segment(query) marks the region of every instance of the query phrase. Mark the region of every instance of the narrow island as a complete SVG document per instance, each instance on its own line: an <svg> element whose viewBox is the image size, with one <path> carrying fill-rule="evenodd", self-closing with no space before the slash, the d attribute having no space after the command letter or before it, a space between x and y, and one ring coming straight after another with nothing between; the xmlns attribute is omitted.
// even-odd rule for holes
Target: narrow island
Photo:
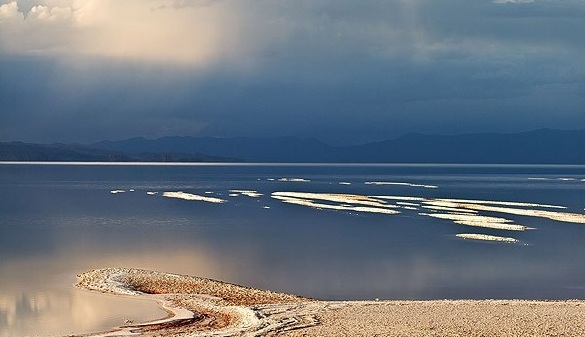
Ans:
<svg viewBox="0 0 585 337"><path fill-rule="evenodd" d="M289 294L251 288L199 277L128 268L110 268L93 270L80 274L77 286L83 289L126 296L133 296L155 300L168 312L168 316L156 321L124 325L112 331L89 335L93 337L130 335L145 336L283 336L290 337L313 336L585 336L585 300L550 301L502 300L450 300L416 301L391 300L387 301L322 301Z"/></svg>

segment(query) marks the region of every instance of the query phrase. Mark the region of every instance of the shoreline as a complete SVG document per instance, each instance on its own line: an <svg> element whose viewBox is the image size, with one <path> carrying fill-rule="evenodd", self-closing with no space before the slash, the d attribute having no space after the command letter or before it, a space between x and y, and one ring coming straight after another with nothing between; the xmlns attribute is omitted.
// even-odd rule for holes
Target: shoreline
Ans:
<svg viewBox="0 0 585 337"><path fill-rule="evenodd" d="M548 301L538 300L442 300L420 301L391 300L377 301L322 301L288 294L256 289L204 278L127 268L109 268L89 271L79 275L78 288L107 293L156 300L169 315L156 321L126 325L110 331L79 336L98 337L131 335L138 336L285 336L290 337L313 336L421 336L585 336L585 300Z"/></svg>

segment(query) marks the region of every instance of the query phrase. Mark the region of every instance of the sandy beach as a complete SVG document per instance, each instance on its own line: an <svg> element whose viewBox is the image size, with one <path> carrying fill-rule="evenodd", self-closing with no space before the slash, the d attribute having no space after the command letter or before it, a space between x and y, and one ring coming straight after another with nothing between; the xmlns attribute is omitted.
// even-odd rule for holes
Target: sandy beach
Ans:
<svg viewBox="0 0 585 337"><path fill-rule="evenodd" d="M487 300L478 301L464 300L418 301L321 301L293 295L245 287L204 278L136 269L110 268L89 271L79 275L79 288L128 296L137 296L158 301L169 314L159 321L125 325L114 330L90 336L114 336L136 334L143 336L285 336L289 337L312 336L585 336L585 300L557 301Z"/></svg>

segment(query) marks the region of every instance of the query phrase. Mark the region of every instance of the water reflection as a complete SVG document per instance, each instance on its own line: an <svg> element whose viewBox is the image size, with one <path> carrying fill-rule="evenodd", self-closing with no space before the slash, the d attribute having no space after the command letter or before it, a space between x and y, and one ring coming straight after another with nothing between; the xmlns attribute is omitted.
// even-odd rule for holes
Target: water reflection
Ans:
<svg viewBox="0 0 585 337"><path fill-rule="evenodd" d="M157 308L155 304L142 300L121 298L108 295L102 295L76 289L68 291L60 291L53 288L42 291L5 295L0 293L0 317L2 324L3 336L23 336L27 335L44 336L66 335L106 330L123 324L123 316L136 321L146 321L164 317L166 313Z"/></svg>
<svg viewBox="0 0 585 337"><path fill-rule="evenodd" d="M405 209L432 197L480 200L512 200L569 206L568 212L581 212L585 185L580 181L570 182L552 181L563 185L562 189L520 176L427 174L412 177L410 170L394 175L381 168L371 174L365 174L363 168L283 168L251 167L247 168L101 167L43 167L0 167L0 329L2 336L57 335L95 331L119 325L126 319L138 321L158 318L165 315L154 303L115 298L81 291L72 287L76 274L94 268L129 267L214 278L229 282L322 299L544 298L548 299L583 298L585 285L585 225L510 214L509 219L539 230L514 233L523 245L469 242L455 239L462 226L450 222L419 216L417 211ZM404 196L394 200L402 213L391 215L351 211L321 211L284 203L270 196L283 189L306 193L345 193L355 195ZM147 192L170 190L226 198L226 203L217 204L168 198ZM401 185L365 185L364 181L414 181L441 187L435 190ZM267 179L285 176L301 176L311 180L300 184ZM258 193L256 198L226 196L243 191ZM480 229L487 234L503 235L499 229ZM133 193L109 193L118 189L135 189ZM340 186L339 181L353 182Z"/></svg>
<svg viewBox="0 0 585 337"><path fill-rule="evenodd" d="M76 274L89 269L110 266L132 266L188 274L214 275L217 262L212 256L186 248L165 247L164 251L159 253L155 250L145 252L129 245L128 249L106 251L100 251L93 247L79 247L72 249L63 242L58 242L62 249L49 255L45 254L38 257L32 257L5 259L0 267L0 278L2 285L0 292L0 328L3 337L32 335L39 336L64 335L103 331L123 324L126 319L136 322L142 322L161 318L167 315L155 302L93 293L73 287L76 280Z"/></svg>

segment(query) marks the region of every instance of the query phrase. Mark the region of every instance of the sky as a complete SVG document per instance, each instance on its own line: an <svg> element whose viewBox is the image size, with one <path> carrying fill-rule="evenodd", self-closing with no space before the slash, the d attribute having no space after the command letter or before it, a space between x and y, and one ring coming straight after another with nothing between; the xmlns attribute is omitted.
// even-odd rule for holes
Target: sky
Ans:
<svg viewBox="0 0 585 337"><path fill-rule="evenodd" d="M260 137L292 136L317 139L336 145L356 144L392 138L411 133L452 134L487 132L518 132L544 128L585 130L585 0L153 0L0 0L0 141L87 143L136 137L156 138L167 136Z"/></svg>

